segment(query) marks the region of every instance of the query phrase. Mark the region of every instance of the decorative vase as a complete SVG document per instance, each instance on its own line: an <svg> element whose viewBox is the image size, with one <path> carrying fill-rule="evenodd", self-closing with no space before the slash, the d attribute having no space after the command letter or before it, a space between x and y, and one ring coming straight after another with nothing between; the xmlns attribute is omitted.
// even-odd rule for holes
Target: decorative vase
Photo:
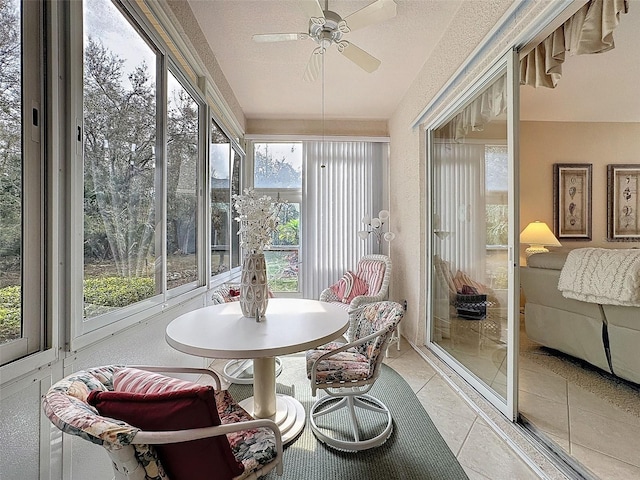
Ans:
<svg viewBox="0 0 640 480"><path fill-rule="evenodd" d="M248 253L244 258L242 266L240 289L240 305L243 316L251 318L259 318L265 315L268 302L268 292L266 263L265 258L263 253Z"/></svg>

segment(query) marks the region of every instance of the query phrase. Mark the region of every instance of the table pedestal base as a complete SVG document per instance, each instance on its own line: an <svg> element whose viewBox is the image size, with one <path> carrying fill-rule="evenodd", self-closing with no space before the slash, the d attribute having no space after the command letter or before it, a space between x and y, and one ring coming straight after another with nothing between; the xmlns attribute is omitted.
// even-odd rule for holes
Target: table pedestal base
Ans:
<svg viewBox="0 0 640 480"><path fill-rule="evenodd" d="M303 429L306 421L306 416L304 408L300 402L291 396L278 394L276 397L276 413L272 418L279 427L282 435L283 444L290 442L298 436ZM255 418L259 418L254 414L254 397L250 397L238 403L239 405Z"/></svg>

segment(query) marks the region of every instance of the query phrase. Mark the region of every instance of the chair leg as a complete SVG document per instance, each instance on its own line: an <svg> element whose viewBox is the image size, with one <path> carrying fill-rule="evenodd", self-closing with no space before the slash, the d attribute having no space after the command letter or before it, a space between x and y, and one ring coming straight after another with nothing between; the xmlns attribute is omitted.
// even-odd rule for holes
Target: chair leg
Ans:
<svg viewBox="0 0 640 480"><path fill-rule="evenodd" d="M391 435L393 428L393 421L389 410L381 401L367 394L337 396L332 394L323 396L312 407L310 417L310 425L314 434L320 441L337 450L352 452L364 450L382 445ZM353 434L353 439L337 438L331 427L318 426L316 419L325 415L336 412L344 408L347 408L348 421ZM369 439L362 440L356 407L365 410L384 415L386 419L386 423L380 433ZM333 420L339 427L341 420Z"/></svg>

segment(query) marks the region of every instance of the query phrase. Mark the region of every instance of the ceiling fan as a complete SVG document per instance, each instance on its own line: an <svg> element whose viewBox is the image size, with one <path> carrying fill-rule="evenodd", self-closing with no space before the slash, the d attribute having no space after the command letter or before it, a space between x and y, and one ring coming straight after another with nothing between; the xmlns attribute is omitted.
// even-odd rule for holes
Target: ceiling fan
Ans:
<svg viewBox="0 0 640 480"><path fill-rule="evenodd" d="M314 81L320 72L322 61L322 56L331 45L335 45L338 51L368 73L375 71L382 62L347 40L343 40L343 36L355 30L390 19L396 16L396 10L397 6L394 0L377 0L343 19L340 15L328 9L328 0L325 0L325 7L323 11L318 0L299 0L299 4L309 18L309 28L307 33L276 33L256 34L252 37L255 42L275 42L311 39L319 45L312 52L303 77L306 81Z"/></svg>

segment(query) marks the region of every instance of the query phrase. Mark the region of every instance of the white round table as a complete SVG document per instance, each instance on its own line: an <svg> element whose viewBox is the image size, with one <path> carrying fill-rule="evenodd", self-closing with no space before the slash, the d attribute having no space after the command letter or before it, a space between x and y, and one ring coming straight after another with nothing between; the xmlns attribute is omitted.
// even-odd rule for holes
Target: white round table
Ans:
<svg viewBox="0 0 640 480"><path fill-rule="evenodd" d="M305 422L305 413L302 404L291 396L276 395L275 357L311 349L337 338L348 329L349 318L346 309L324 302L313 300L274 298L269 300L265 316L260 321L242 316L239 301L205 307L179 316L166 327L166 340L170 346L184 353L208 358L253 359L254 367L254 396L239 403L255 418L271 418L279 425L284 443L290 441L303 430Z"/></svg>

